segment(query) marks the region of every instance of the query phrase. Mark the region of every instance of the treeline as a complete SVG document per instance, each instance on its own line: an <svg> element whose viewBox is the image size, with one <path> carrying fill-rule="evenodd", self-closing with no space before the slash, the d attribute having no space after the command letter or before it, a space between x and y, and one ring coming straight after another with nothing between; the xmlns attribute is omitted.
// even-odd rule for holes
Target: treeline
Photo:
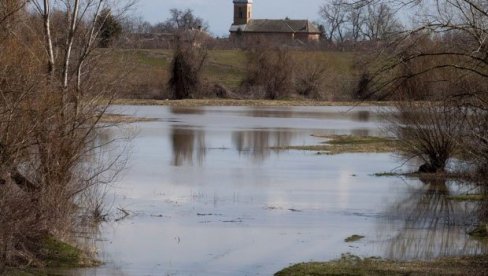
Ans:
<svg viewBox="0 0 488 276"><path fill-rule="evenodd" d="M319 14L321 18L319 23L323 32L323 38L332 43L351 46L359 42L372 41L385 41L396 35L405 28L400 22L398 10L393 7L394 2L390 1L360 1L338 0L327 1L320 7Z"/></svg>

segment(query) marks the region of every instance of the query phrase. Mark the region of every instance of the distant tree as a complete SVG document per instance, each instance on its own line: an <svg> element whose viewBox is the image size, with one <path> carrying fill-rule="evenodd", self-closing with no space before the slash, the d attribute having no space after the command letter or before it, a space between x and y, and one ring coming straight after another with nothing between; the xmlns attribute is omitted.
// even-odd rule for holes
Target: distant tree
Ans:
<svg viewBox="0 0 488 276"><path fill-rule="evenodd" d="M100 38L99 47L106 48L110 47L113 42L119 37L122 32L122 26L120 22L113 16L110 9L105 9L101 11L98 21L100 28Z"/></svg>
<svg viewBox="0 0 488 276"><path fill-rule="evenodd" d="M208 30L208 24L202 18L198 17L193 14L193 10L189 9L184 10L174 9L170 9L170 18L165 21L162 25L167 31L174 32L180 30L200 29L204 30Z"/></svg>
<svg viewBox="0 0 488 276"><path fill-rule="evenodd" d="M386 3L376 3L372 2L374 3L369 3L366 7L366 12L364 22L363 35L370 40L382 40L386 39L393 34L398 33L403 27L397 19L395 13L391 7Z"/></svg>
<svg viewBox="0 0 488 276"><path fill-rule="evenodd" d="M319 13L327 29L327 31L325 34L327 39L332 41L343 42L344 38L345 29L347 21L347 11L346 7L347 1L345 0L334 0L325 4L320 7Z"/></svg>

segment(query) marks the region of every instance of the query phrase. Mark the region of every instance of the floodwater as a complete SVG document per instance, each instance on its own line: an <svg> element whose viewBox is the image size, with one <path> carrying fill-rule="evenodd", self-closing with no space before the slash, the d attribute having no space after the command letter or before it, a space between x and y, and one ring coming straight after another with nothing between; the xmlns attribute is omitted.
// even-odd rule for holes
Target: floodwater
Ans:
<svg viewBox="0 0 488 276"><path fill-rule="evenodd" d="M65 272L76 275L270 275L293 263L336 259L344 252L362 256L379 256L397 259L426 259L449 255L487 253L487 246L466 236L466 231L477 218L479 205L448 200L448 196L474 189L451 182L433 183L423 180L394 177L376 177L373 173L412 169L392 154L359 154L321 155L311 151L277 151L276 147L320 144L324 140L311 135L349 134L358 135L383 135L384 123L374 107L216 107L180 108L153 106L127 106L114 108L116 112L158 120L133 124L139 133L133 140L129 166L117 183L110 187L107 199L114 210L123 209L131 214L126 218L120 211L112 214L110 222L103 224L97 237L100 259L106 263L102 267ZM344 239L354 234L366 236L362 240L347 244Z"/></svg>

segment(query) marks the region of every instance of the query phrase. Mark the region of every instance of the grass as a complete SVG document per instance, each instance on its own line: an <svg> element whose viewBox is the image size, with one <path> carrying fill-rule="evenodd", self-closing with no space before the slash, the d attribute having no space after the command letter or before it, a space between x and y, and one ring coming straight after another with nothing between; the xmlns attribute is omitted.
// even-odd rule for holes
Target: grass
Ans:
<svg viewBox="0 0 488 276"><path fill-rule="evenodd" d="M54 271L61 269L67 269L83 267L93 267L101 264L100 262L89 257L81 250L69 244L50 236L45 238L42 242L41 248L39 250L38 257L45 267L41 268L36 268L28 267L24 269L14 268L7 268L4 275L24 276L39 275L58 275Z"/></svg>
<svg viewBox="0 0 488 276"><path fill-rule="evenodd" d="M379 137L367 136L336 136L316 136L322 138L329 139L326 142L320 145L291 146L275 148L273 149L286 150L292 150L315 151L322 153L331 154L354 153L371 153L394 152L396 143L393 139Z"/></svg>
<svg viewBox="0 0 488 276"><path fill-rule="evenodd" d="M364 238L366 236L359 235L355 235L357 234L353 235L349 237L347 237L344 241L348 243L358 241Z"/></svg>
<svg viewBox="0 0 488 276"><path fill-rule="evenodd" d="M148 85L157 86L167 83L169 74L169 65L170 67L173 51L171 50L119 50L111 54L116 58L124 57L126 64L130 65L133 69L132 79L130 81L134 85L146 86ZM244 51L238 50L209 50L207 61L203 69L203 78L213 83L218 83L223 85L232 90L234 90L239 87L246 74L246 56ZM297 61L318 60L322 61L331 70L343 75L351 75L351 70L354 59L354 53L332 52L294 51L293 55Z"/></svg>
<svg viewBox="0 0 488 276"><path fill-rule="evenodd" d="M385 260L373 257L364 259L348 254L344 254L341 259L327 262L316 262L297 264L283 270L275 274L278 276L298 275L302 276L313 275L404 275L486 275L486 267L488 267L488 255L460 257L441 258L433 261L423 261L401 262Z"/></svg>
<svg viewBox="0 0 488 276"><path fill-rule="evenodd" d="M374 176L381 177L389 177L397 176L401 176L405 175L401 173L387 172L380 172L382 173L377 173L373 174Z"/></svg>
<svg viewBox="0 0 488 276"><path fill-rule="evenodd" d="M488 223L483 223L469 233L470 236L474 238L481 239L488 239Z"/></svg>
<svg viewBox="0 0 488 276"><path fill-rule="evenodd" d="M456 195L450 196L448 198L449 200L460 201L484 201L488 200L488 195L478 194L464 194L460 195Z"/></svg>
<svg viewBox="0 0 488 276"><path fill-rule="evenodd" d="M392 103L386 102L342 102L320 101L295 99L285 100L250 100L228 99L196 99L174 100L164 100L142 99L116 99L113 103L117 105L150 105L188 107L211 106L253 106L272 107L285 106L283 107L292 106L386 106Z"/></svg>
<svg viewBox="0 0 488 276"><path fill-rule="evenodd" d="M125 115L117 114L103 114L105 115L101 118L100 123L114 123L112 124L126 123L147 122L156 121L157 119L138 117L134 117Z"/></svg>
<svg viewBox="0 0 488 276"><path fill-rule="evenodd" d="M43 255L42 258L45 263L47 267L64 268L80 267L93 266L99 263L87 257L84 252L77 248L71 245L51 237L47 237L43 243L43 247L41 251Z"/></svg>

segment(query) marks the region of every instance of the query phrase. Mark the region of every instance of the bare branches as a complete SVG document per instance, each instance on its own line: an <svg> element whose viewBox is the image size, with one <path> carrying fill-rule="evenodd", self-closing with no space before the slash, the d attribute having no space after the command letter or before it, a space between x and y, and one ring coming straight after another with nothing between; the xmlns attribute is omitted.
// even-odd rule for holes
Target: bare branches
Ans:
<svg viewBox="0 0 488 276"><path fill-rule="evenodd" d="M9 1L5 0L5 1L0 2L0 26L1 26L10 18L16 14L23 9L26 5L26 1L22 0L23 1Z"/></svg>
<svg viewBox="0 0 488 276"><path fill-rule="evenodd" d="M105 0L76 0L44 1L32 0L31 8L34 14L25 12L15 23L21 35L0 40L0 149L0 226L0 262L0 266L7 264L16 265L39 261L39 242L48 235L71 233L78 220L77 212L84 207L84 192L91 191L113 179L126 159L123 153L109 156L104 150L116 138L105 138L101 133L100 119L106 111L117 88L121 84L119 71L112 68L114 60L102 55L96 60L92 56L99 40L100 28L100 11L104 8ZM43 69L47 62L48 70ZM5 249L4 244L10 245Z"/></svg>
<svg viewBox="0 0 488 276"><path fill-rule="evenodd" d="M347 41L357 42L362 40L371 41L386 40L391 35L399 31L403 28L396 17L396 12L392 9L387 1L366 1L359 3L355 3L348 0L334 0L320 7L319 13L324 23L328 40L343 43Z"/></svg>
<svg viewBox="0 0 488 276"><path fill-rule="evenodd" d="M368 84L371 95L386 95L398 101L396 108L400 114L393 126L395 133L404 143L403 151L410 157L415 156L422 158L426 164L420 169L425 172L434 172L442 169L453 154L470 162L473 168L484 172L488 167L488 148L486 144L488 137L488 125L484 123L487 119L488 104L488 2L479 0L433 0L424 12L418 12L416 28L399 33L381 49L369 67L373 69ZM398 5L413 5L412 1L391 0ZM381 0L374 0L378 5L385 2ZM428 3L428 0L419 0L418 3ZM418 100L428 101L419 104ZM365 4L364 0L356 4Z"/></svg>

